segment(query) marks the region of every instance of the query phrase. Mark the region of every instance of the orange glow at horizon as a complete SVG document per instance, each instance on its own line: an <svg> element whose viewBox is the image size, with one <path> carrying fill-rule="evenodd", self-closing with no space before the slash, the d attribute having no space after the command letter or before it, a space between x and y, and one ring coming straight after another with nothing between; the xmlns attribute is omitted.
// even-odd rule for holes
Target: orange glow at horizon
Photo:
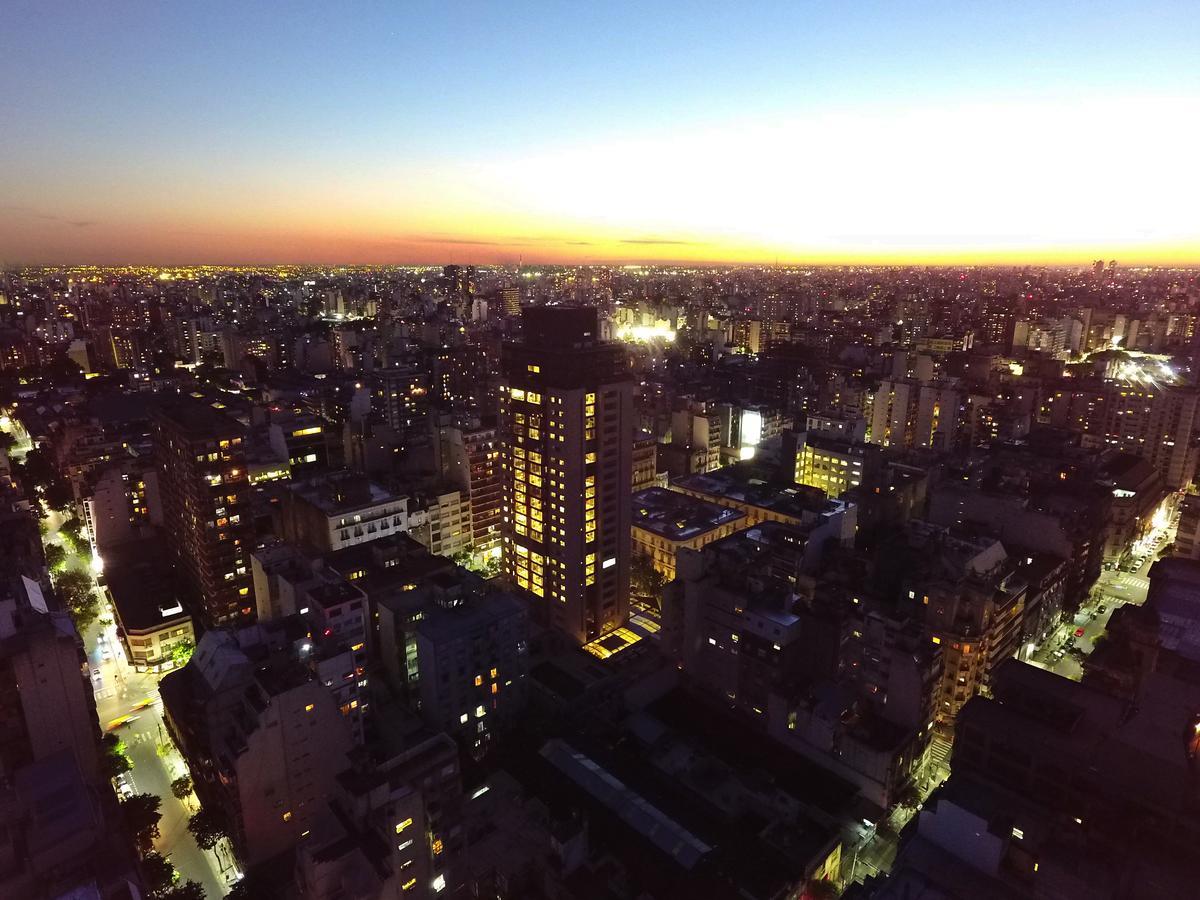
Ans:
<svg viewBox="0 0 1200 900"><path fill-rule="evenodd" d="M962 265L983 264L1084 265L1099 257L1131 265L1200 265L1200 179L1190 178L1193 148L1200 143L1200 100L1113 98L1100 103L1016 103L807 115L792 120L728 122L595 143L569 142L479 160L396 161L381 153L351 171L327 172L310 161L296 160L233 177L181 178L177 189L150 192L135 185L136 174L89 189L33 184L0 209L0 264L256 264L621 263ZM1133 128L1095 126L1146 118L1175 121L1171 141L1152 141Z"/></svg>

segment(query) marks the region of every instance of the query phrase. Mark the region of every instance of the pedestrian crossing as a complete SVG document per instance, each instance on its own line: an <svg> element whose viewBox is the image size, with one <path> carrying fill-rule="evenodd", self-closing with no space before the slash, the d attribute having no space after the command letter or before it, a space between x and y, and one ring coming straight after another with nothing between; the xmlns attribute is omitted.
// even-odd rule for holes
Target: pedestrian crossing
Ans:
<svg viewBox="0 0 1200 900"><path fill-rule="evenodd" d="M1147 590L1149 586L1149 582L1147 578L1129 573L1121 573L1115 578L1115 582L1120 585L1125 587L1142 590Z"/></svg>

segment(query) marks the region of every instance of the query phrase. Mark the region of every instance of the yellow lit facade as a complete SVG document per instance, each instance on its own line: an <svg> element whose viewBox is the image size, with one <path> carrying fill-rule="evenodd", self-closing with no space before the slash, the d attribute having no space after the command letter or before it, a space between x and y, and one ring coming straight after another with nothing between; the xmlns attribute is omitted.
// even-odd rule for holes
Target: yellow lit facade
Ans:
<svg viewBox="0 0 1200 900"><path fill-rule="evenodd" d="M795 481L799 484L820 488L830 497L837 498L851 488L861 484L863 477L863 456L849 448L843 451L831 447L823 448L807 444L797 452L795 468Z"/></svg>
<svg viewBox="0 0 1200 900"><path fill-rule="evenodd" d="M632 408L630 383L618 379L615 361L624 357L601 343L583 347L580 353L566 353L552 344L533 348L518 345L506 350L504 380L499 389L501 460L505 488L502 524L502 553L505 576L534 599L534 608L544 621L584 643L622 624L628 603L629 493L632 452Z"/></svg>

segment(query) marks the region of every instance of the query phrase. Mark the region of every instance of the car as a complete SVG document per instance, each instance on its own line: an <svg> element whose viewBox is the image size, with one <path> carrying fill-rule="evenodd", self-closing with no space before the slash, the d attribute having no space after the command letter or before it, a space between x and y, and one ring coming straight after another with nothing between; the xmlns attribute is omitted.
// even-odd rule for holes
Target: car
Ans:
<svg viewBox="0 0 1200 900"><path fill-rule="evenodd" d="M150 706L154 703L154 697L145 697L131 708L132 713L143 710Z"/></svg>
<svg viewBox="0 0 1200 900"><path fill-rule="evenodd" d="M135 794L136 790L129 773L122 773L115 777L116 789L120 798L125 799Z"/></svg>
<svg viewBox="0 0 1200 900"><path fill-rule="evenodd" d="M1077 627L1074 632L1075 638L1082 637L1085 632L1083 627Z"/></svg>
<svg viewBox="0 0 1200 900"><path fill-rule="evenodd" d="M1098 613L1102 614L1106 612L1108 608L1106 604L1100 604L1097 609Z"/></svg>
<svg viewBox="0 0 1200 900"><path fill-rule="evenodd" d="M117 730L133 722L141 717L127 714L119 717L109 722L106 729L107 731L112 732Z"/></svg>

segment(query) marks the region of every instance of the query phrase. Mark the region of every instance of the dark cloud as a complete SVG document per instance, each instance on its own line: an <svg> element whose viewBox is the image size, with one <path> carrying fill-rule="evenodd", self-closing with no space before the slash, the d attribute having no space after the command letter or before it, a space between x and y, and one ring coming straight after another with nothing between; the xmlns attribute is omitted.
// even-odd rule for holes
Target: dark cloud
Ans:
<svg viewBox="0 0 1200 900"><path fill-rule="evenodd" d="M13 212L52 222L57 222L77 228L86 228L98 224L93 220L86 220L66 219L57 215L43 212L30 207L18 205L0 205L0 211L7 212Z"/></svg>
<svg viewBox="0 0 1200 900"><path fill-rule="evenodd" d="M505 246L503 242L484 240L459 238L447 236L425 235L416 235L403 238L402 240L414 243L460 245L491 246Z"/></svg>

